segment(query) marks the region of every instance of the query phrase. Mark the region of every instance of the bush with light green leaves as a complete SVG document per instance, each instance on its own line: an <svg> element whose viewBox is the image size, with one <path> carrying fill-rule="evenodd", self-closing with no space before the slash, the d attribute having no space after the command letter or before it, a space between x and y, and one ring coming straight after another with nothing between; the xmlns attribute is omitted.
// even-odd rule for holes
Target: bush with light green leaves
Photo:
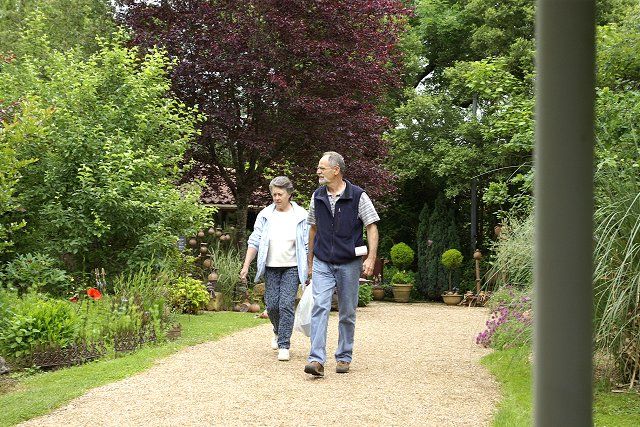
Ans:
<svg viewBox="0 0 640 427"><path fill-rule="evenodd" d="M199 189L196 184L178 189L176 183L185 172L181 165L187 148L195 136L198 114L171 97L169 75L170 61L163 52L157 50L141 57L139 50L123 47L127 39L122 33L109 42L103 42L101 48L87 59L76 50L56 51L47 46L45 30L36 26L20 35L32 46L33 56L19 56L4 64L0 70L0 98L4 104L16 103L14 114L4 125L5 139L10 139L17 161L34 161L20 170L21 176L14 186L15 203L24 209L11 215L14 223L26 222L27 226L13 233L14 249L17 253L40 252L64 259L66 270L87 271L96 266L105 267L111 272L134 270L152 258L161 261L178 255L176 244L178 236L191 234L211 217L212 211L199 203Z"/></svg>
<svg viewBox="0 0 640 427"><path fill-rule="evenodd" d="M171 290L171 300L174 308L183 313L190 314L197 314L199 310L203 309L206 305L210 298L209 293L204 285L198 280L188 277L177 279Z"/></svg>

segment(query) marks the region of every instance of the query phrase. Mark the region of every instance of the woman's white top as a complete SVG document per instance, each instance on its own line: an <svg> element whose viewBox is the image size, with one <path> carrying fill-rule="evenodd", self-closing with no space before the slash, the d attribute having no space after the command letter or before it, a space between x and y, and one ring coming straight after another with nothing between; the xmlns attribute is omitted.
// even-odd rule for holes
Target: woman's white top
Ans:
<svg viewBox="0 0 640 427"><path fill-rule="evenodd" d="M295 245L296 239L296 231L297 223L294 209L291 207L288 211L282 212L275 208L269 220L269 244L266 263L266 267L292 267L297 265Z"/></svg>

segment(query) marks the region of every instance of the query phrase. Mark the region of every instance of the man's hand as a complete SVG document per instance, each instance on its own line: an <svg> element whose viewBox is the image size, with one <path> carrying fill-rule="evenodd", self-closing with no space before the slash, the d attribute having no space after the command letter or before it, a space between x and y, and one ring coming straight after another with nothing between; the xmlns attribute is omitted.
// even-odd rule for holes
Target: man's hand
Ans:
<svg viewBox="0 0 640 427"><path fill-rule="evenodd" d="M367 276L371 276L373 273L376 260L376 256L370 256L365 259L363 263L362 268L363 273Z"/></svg>
<svg viewBox="0 0 640 427"><path fill-rule="evenodd" d="M377 255L378 243L379 236L378 235L378 231L376 223L372 223L366 226L367 235L368 253L368 257L364 260L362 268L363 272L366 276L371 276L373 273Z"/></svg>
<svg viewBox="0 0 640 427"><path fill-rule="evenodd" d="M308 263L308 269L307 278L305 283L307 286L310 282L312 278L313 263L312 261Z"/></svg>

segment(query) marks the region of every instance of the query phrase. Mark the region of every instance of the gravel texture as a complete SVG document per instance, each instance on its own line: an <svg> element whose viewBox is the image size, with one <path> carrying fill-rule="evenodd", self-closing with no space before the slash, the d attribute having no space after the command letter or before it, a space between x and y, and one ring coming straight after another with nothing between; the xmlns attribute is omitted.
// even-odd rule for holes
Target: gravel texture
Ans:
<svg viewBox="0 0 640 427"><path fill-rule="evenodd" d="M290 426L363 425L476 426L489 425L499 396L497 384L478 360L489 351L474 344L474 337L483 327L489 311L483 308L452 307L429 303L404 304L372 302L368 307L358 309L353 363L349 374L335 374L335 360L327 361L324 378L314 378L303 372L309 346L308 339L296 331L293 336L290 362L277 362L277 352L270 348L271 326L266 325L244 330L221 340L191 347L160 361L151 369L127 379L94 389L50 414L22 424L36 426L92 426L267 425ZM332 313L330 319L327 354L332 356L337 344L337 313Z"/></svg>

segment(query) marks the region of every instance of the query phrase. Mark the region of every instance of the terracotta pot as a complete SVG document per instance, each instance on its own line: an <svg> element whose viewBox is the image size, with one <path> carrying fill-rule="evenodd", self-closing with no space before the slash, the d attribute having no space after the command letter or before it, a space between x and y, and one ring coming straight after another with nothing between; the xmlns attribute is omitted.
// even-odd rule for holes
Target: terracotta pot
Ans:
<svg viewBox="0 0 640 427"><path fill-rule="evenodd" d="M194 237L192 237L189 241L189 245L193 247L196 247L198 243L196 238Z"/></svg>
<svg viewBox="0 0 640 427"><path fill-rule="evenodd" d="M205 254L208 252L208 248L207 248L206 244L202 243L204 244L201 244L200 249L199 248L200 253Z"/></svg>
<svg viewBox="0 0 640 427"><path fill-rule="evenodd" d="M396 302L409 302L411 290L412 290L413 284L392 284L393 295Z"/></svg>
<svg viewBox="0 0 640 427"><path fill-rule="evenodd" d="M212 282L217 281L219 277L217 270L215 270L208 275L208 280Z"/></svg>
<svg viewBox="0 0 640 427"><path fill-rule="evenodd" d="M215 234L215 229L212 227L211 226L208 230L208 234L211 235Z"/></svg>
<svg viewBox="0 0 640 427"><path fill-rule="evenodd" d="M442 297L443 298L443 302L447 305L455 305L459 304L462 300L464 296L457 294L443 294Z"/></svg>
<svg viewBox="0 0 640 427"><path fill-rule="evenodd" d="M257 303L253 303L249 305L249 307L248 311L252 313L256 313L260 311L261 308L259 304Z"/></svg>
<svg viewBox="0 0 640 427"><path fill-rule="evenodd" d="M382 288L374 288L372 289L373 295L373 299L377 301L381 301L384 300L385 292L386 291Z"/></svg>
<svg viewBox="0 0 640 427"><path fill-rule="evenodd" d="M205 236L205 232L203 230L199 230L197 234L198 239L199 238L203 238Z"/></svg>
<svg viewBox="0 0 640 427"><path fill-rule="evenodd" d="M203 267L208 269L209 268L212 266L212 260L210 258L206 258L203 262Z"/></svg>

